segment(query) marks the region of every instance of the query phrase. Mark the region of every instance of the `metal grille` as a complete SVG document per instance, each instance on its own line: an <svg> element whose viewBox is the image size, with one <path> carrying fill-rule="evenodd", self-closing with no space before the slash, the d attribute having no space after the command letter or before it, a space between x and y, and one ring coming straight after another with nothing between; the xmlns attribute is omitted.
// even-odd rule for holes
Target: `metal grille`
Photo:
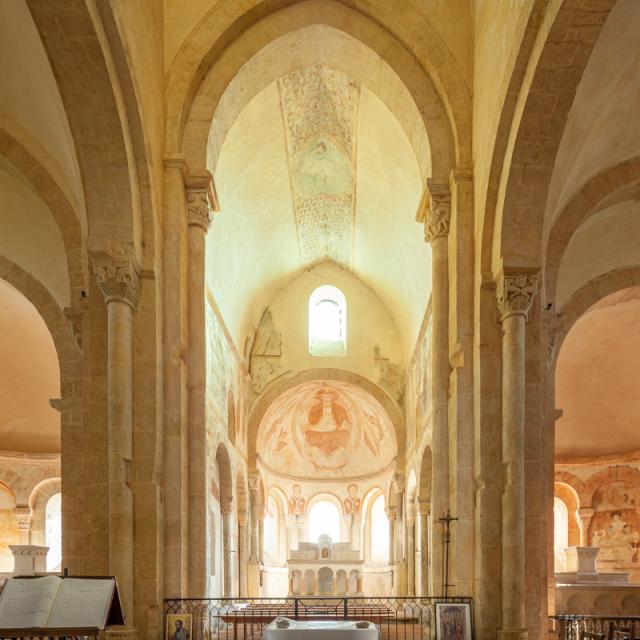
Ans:
<svg viewBox="0 0 640 640"><path fill-rule="evenodd" d="M283 598L199 599L165 599L165 620L167 614L192 614L192 640L260 640L265 627L277 617L282 616L298 620L364 620L375 623L380 629L381 640L435 640L435 602L444 602L444 598L362 597L329 597L302 596ZM448 597L447 603L471 603L471 597Z"/></svg>
<svg viewBox="0 0 640 640"><path fill-rule="evenodd" d="M614 629L619 628L630 629L630 640L640 639L640 615L636 616L597 616L570 614L564 615L556 615L551 618L555 625L558 633L559 640L580 640L583 631L597 633L603 633L607 639L616 640L614 637Z"/></svg>

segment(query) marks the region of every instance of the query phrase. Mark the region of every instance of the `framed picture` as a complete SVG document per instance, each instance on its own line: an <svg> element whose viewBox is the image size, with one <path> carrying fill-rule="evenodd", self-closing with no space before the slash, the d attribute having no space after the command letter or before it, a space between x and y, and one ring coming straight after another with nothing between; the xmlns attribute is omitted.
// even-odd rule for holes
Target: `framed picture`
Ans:
<svg viewBox="0 0 640 640"><path fill-rule="evenodd" d="M435 607L436 629L436 640L472 640L471 614L471 605L467 603L441 602L436 602Z"/></svg>
<svg viewBox="0 0 640 640"><path fill-rule="evenodd" d="M167 614L166 619L166 631L165 640L191 640L192 624L192 614L188 613L179 613L177 614Z"/></svg>

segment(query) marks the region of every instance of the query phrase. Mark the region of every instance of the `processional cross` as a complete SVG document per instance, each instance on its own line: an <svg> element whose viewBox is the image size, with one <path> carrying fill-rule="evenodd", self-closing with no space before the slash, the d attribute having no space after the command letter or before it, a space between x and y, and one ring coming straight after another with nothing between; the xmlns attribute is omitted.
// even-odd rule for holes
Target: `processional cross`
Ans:
<svg viewBox="0 0 640 640"><path fill-rule="evenodd" d="M448 600L448 588L455 585L449 583L449 556L451 536L450 528L451 522L459 520L457 517L452 517L448 509L446 515L440 518L439 521L443 523L443 559L444 563L443 584L443 589L444 599Z"/></svg>

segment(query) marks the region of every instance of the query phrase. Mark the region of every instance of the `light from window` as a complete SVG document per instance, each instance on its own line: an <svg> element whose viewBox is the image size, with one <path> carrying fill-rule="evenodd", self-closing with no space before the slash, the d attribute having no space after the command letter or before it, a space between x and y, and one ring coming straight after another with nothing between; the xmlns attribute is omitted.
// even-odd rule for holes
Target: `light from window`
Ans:
<svg viewBox="0 0 640 640"><path fill-rule="evenodd" d="M324 285L314 290L309 299L309 350L311 355L318 356L346 356L346 299L340 290L330 285Z"/></svg>
<svg viewBox="0 0 640 640"><path fill-rule="evenodd" d="M276 564L278 560L278 529L279 513L277 505L272 496L268 496L266 514L265 514L263 534L264 536L264 551L266 559L272 564Z"/></svg>
<svg viewBox="0 0 640 640"><path fill-rule="evenodd" d="M566 565L566 559L565 550L568 546L568 510L565 502L556 496L554 499L554 570L557 572L565 571Z"/></svg>
<svg viewBox="0 0 640 640"><path fill-rule="evenodd" d="M389 520L385 512L385 502L384 497L381 493L374 501L371 508L371 558L372 562L381 563L388 563L389 559Z"/></svg>
<svg viewBox="0 0 640 640"><path fill-rule="evenodd" d="M340 541L340 516L338 508L331 502L324 499L313 504L309 513L309 540L316 543L321 535L327 535L331 536L333 542Z"/></svg>
<svg viewBox="0 0 640 640"><path fill-rule="evenodd" d="M56 493L50 497L45 506L45 543L49 548L47 555L46 565L47 571L57 571L61 570L61 562L62 558L61 551L61 493Z"/></svg>

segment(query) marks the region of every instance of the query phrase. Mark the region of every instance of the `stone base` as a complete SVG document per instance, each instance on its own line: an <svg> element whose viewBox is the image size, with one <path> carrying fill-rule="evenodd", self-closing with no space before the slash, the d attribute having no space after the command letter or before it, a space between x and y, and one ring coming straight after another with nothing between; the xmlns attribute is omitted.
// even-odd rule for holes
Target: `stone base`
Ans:
<svg viewBox="0 0 640 640"><path fill-rule="evenodd" d="M528 629L498 629L497 636L498 640L528 640Z"/></svg>
<svg viewBox="0 0 640 640"><path fill-rule="evenodd" d="M113 626L106 630L106 636L107 640L135 640L137 637L137 629L126 626Z"/></svg>

